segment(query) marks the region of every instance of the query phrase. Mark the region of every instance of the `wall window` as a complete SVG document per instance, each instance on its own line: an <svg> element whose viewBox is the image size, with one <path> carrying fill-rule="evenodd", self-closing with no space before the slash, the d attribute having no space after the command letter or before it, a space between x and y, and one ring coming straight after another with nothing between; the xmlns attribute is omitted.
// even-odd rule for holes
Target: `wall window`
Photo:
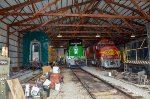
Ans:
<svg viewBox="0 0 150 99"><path fill-rule="evenodd" d="M137 49L137 57L138 55L137 59L140 60L148 60L148 56L149 56L148 52L148 48L144 48L142 49Z"/></svg>
<svg viewBox="0 0 150 99"><path fill-rule="evenodd" d="M129 43L126 45L127 53L127 59L130 60L145 60L145 61L149 59L148 49L147 45L148 47L147 41L145 38L144 40L134 41L136 42Z"/></svg>
<svg viewBox="0 0 150 99"><path fill-rule="evenodd" d="M130 50L128 51L127 52L128 60L136 60L136 50Z"/></svg>

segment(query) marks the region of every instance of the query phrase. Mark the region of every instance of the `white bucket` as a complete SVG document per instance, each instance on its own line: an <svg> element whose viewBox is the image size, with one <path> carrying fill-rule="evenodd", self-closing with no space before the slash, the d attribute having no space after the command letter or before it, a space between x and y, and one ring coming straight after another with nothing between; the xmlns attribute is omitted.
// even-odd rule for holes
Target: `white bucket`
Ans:
<svg viewBox="0 0 150 99"><path fill-rule="evenodd" d="M25 86L25 96L29 96L30 92L30 86L31 85L27 84Z"/></svg>
<svg viewBox="0 0 150 99"><path fill-rule="evenodd" d="M53 73L61 73L59 71L59 67L55 66L53 68Z"/></svg>
<svg viewBox="0 0 150 99"><path fill-rule="evenodd" d="M108 76L112 76L111 72L108 72Z"/></svg>
<svg viewBox="0 0 150 99"><path fill-rule="evenodd" d="M47 79L46 79L44 83L42 84L45 86L49 86L51 83L51 81Z"/></svg>
<svg viewBox="0 0 150 99"><path fill-rule="evenodd" d="M56 91L60 91L60 83L56 83L55 85L55 89Z"/></svg>
<svg viewBox="0 0 150 99"><path fill-rule="evenodd" d="M37 96L40 89L38 87L34 86L33 85L31 92L32 97L33 96Z"/></svg>

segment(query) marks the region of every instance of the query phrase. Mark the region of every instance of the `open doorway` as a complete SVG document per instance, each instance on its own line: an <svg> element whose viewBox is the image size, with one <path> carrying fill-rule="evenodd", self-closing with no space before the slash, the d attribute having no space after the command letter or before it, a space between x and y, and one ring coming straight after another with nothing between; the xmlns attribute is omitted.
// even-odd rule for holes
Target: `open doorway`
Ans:
<svg viewBox="0 0 150 99"><path fill-rule="evenodd" d="M41 60L41 45L39 41L35 40L33 40L32 42L31 40L30 49L30 58L31 62L30 62L33 68L37 68L38 67Z"/></svg>

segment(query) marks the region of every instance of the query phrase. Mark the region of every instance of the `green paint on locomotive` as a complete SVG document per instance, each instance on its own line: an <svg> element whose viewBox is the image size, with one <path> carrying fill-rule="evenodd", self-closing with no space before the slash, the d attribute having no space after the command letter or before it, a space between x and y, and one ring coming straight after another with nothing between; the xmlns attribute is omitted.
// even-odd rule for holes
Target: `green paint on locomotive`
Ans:
<svg viewBox="0 0 150 99"><path fill-rule="evenodd" d="M83 58L83 54L84 56L83 51L82 40L78 39L71 39L73 40L69 40L69 57L72 58Z"/></svg>
<svg viewBox="0 0 150 99"><path fill-rule="evenodd" d="M69 46L69 56L73 58L79 58L83 57L83 47L81 46Z"/></svg>

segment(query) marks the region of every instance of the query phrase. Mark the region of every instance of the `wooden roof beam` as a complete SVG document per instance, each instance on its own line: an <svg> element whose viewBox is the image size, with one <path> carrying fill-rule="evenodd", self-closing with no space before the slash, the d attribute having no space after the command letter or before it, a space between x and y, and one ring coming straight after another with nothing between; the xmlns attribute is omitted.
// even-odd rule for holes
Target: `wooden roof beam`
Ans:
<svg viewBox="0 0 150 99"><path fill-rule="evenodd" d="M50 21L54 20L57 16L52 16L52 18L51 18L47 21L44 23L40 25L36 25L38 26L34 28L31 29L33 30L29 30L32 32L41 27L43 27L47 25Z"/></svg>
<svg viewBox="0 0 150 99"><path fill-rule="evenodd" d="M108 14L113 15L114 15L114 14L110 12L104 11L98 8L96 8L96 10L101 12L102 11ZM130 20L134 20L132 19L128 19L129 22L132 23L130 22L137 24L135 25L144 26L136 22Z"/></svg>
<svg viewBox="0 0 150 99"><path fill-rule="evenodd" d="M139 16L129 16L117 15L103 14L79 14L69 13L71 14L63 13L65 14L61 13L40 13L38 14L34 17L39 18L38 16L57 16L72 17L86 17L101 18L113 18L128 19L147 19L145 17ZM33 13L29 13L31 14L27 13L29 14L25 13L20 13L21 16L33 16ZM14 16L18 16L20 14L18 13L14 13L13 17ZM22 22L21 23L32 20L33 19L30 19ZM18 22L11 25L17 24L20 23Z"/></svg>
<svg viewBox="0 0 150 99"><path fill-rule="evenodd" d="M35 31L36 29L47 25L49 22L54 20L57 16L52 16L52 18L47 21L39 26L35 28L34 28L30 31ZM63 13L69 9L61 11L61 13Z"/></svg>
<svg viewBox="0 0 150 99"><path fill-rule="evenodd" d="M110 32L104 31L57 31L60 33L66 33L64 34L71 33L91 33L95 34L99 33L99 34L112 33L118 33L118 32L114 32L108 31ZM119 32L120 33L124 33L127 34L125 33L131 34L134 32ZM140 33L141 33L141 32L140 31Z"/></svg>
<svg viewBox="0 0 150 99"><path fill-rule="evenodd" d="M82 10L78 7L80 6L77 6L78 12L78 14L79 12L81 16L83 13L87 13L88 12L86 11L91 12L87 10L97 1L94 2L90 2L92 3L88 4L88 6L81 11ZM80 18L81 21L77 21L77 24L83 24L87 19L87 17L85 21L85 18L81 17ZM80 30L82 28L78 27L72 27L76 30ZM71 35L74 36L77 34L75 33L73 34ZM79 1L75 0L75 3L79 3L77 2Z"/></svg>
<svg viewBox="0 0 150 99"><path fill-rule="evenodd" d="M53 27L49 29L45 31L45 32L49 34L49 31L51 35L53 33L51 32L54 27ZM60 21L63 23L66 19L68 17L64 17L59 20ZM57 18L57 20L58 20L58 19ZM56 20L55 19L55 21L56 21Z"/></svg>
<svg viewBox="0 0 150 99"><path fill-rule="evenodd" d="M147 20L150 20L150 15L149 15L143 11L141 7L139 6L135 0L131 0L131 1L137 8L143 15Z"/></svg>
<svg viewBox="0 0 150 99"><path fill-rule="evenodd" d="M33 29L39 27L39 25L35 24L30 25L32 24L28 25L31 26L30 28L24 29L19 32L23 32L21 33L25 32L29 32ZM53 28L53 27L50 29L44 30L43 32L47 33L51 31ZM23 24L26 26L27 26L27 25ZM55 29L57 28L56 26ZM21 27L21 24L20 25Z"/></svg>
<svg viewBox="0 0 150 99"><path fill-rule="evenodd" d="M36 14L43 12L41 11L45 11L48 7L50 7L55 4L59 1L61 0L54 0L54 1L49 3L45 6L39 10L39 11L32 15L35 15L33 16L38 15Z"/></svg>
<svg viewBox="0 0 150 99"><path fill-rule="evenodd" d="M59 27L63 26L66 27L66 26L69 27L94 27L107 28L128 28L128 26L120 25L109 25L111 26L106 25L102 25L88 24L49 24L43 23L45 24L23 24L13 25L16 26L38 26L36 27L46 26ZM133 28L145 28L142 26L136 26Z"/></svg>
<svg viewBox="0 0 150 99"><path fill-rule="evenodd" d="M50 3L46 6L44 6L44 7L40 9L40 11L36 12L38 13L33 14L33 16L40 12L41 12L51 6L59 1L60 0L55 0L55 1ZM40 17L35 17L31 18L32 20L30 21L32 21L38 18L42 18ZM38 28L37 26L35 29ZM45 25L44 23L43 25ZM33 7L33 6L32 5L32 7ZM28 19L29 19L29 18L28 17ZM52 19L53 19L53 18L52 17ZM26 19L26 21L27 21L27 20Z"/></svg>
<svg viewBox="0 0 150 99"><path fill-rule="evenodd" d="M86 17L101 18L111 18L126 19L147 19L145 17L139 16L129 16L117 15L103 14L77 14L73 13L71 14L63 13L65 14L61 13L40 13L38 14L34 17L40 18L37 16L62 16L66 17L64 16L73 17ZM22 17L22 15L25 16L33 16L33 13L28 14L30 13L27 14L27 13L22 14L24 13L20 13L21 15ZM19 12L18 14L16 13L15 12L13 16L18 16ZM17 24L21 22L22 23L21 21L13 24L11 25ZM29 21L27 20L31 20L33 19L29 19L24 21L23 22Z"/></svg>
<svg viewBox="0 0 150 99"><path fill-rule="evenodd" d="M64 19L60 21L63 21L62 22L66 21L64 20L70 17L64 17L60 19ZM82 11L79 13L83 13L86 12L87 9ZM46 30L48 31L44 31L47 33L51 31L51 29ZM94 2L92 1L91 1L92 3ZM59 21L61 20L57 20ZM77 3L77 2L76 1L76 3ZM91 4L90 3L90 5L91 5ZM79 9L79 6L78 7ZM89 9L89 6L88 7ZM78 26L78 28L79 28L79 27Z"/></svg>
<svg viewBox="0 0 150 99"><path fill-rule="evenodd" d="M145 19L145 17L137 16L128 16L116 15L102 14L69 14L63 13L65 14L55 13L48 14L44 13L46 14L37 14L37 16L62 16L75 17L87 17L100 18L114 18L127 19Z"/></svg>
<svg viewBox="0 0 150 99"><path fill-rule="evenodd" d="M32 21L42 16L35 16L33 17L32 17L19 21L12 24L11 23L12 27L14 24L18 24L30 21ZM76 5L72 5L65 7L55 10L53 10L47 13L53 13L57 12L71 8L75 7L77 5L75 4ZM22 15L29 16L33 16L34 13L28 13L30 14L26 13L22 14L23 13L13 13L10 15L14 16L12 15L16 16L17 15L24 16ZM89 3L91 3L91 1L88 1L84 2L77 4L81 6ZM97 0L92 0L92 2L96 1ZM41 12L41 14L42 14L42 13Z"/></svg>
<svg viewBox="0 0 150 99"><path fill-rule="evenodd" d="M79 5L78 4L78 0L74 0L74 1L77 6L76 7L78 10L79 13L81 10Z"/></svg>
<svg viewBox="0 0 150 99"><path fill-rule="evenodd" d="M9 11L14 10L18 10L33 3L41 2L41 0L30 0L32 1L28 1L20 4L14 5L13 6L1 9L0 10L0 14L2 14L6 13L6 15Z"/></svg>
<svg viewBox="0 0 150 99"><path fill-rule="evenodd" d="M110 3L105 0L105 1L110 8L118 15L121 15L113 8L115 7L112 7ZM122 19L127 26L129 26L129 29L130 27L133 31L135 29L124 19Z"/></svg>
<svg viewBox="0 0 150 99"><path fill-rule="evenodd" d="M18 31L21 33L30 32L30 30L37 27L38 26L30 26L32 27L28 28Z"/></svg>
<svg viewBox="0 0 150 99"><path fill-rule="evenodd" d="M140 11L136 9L134 9L130 7L124 5L113 1L110 1L110 3L114 4L127 9L137 13L137 14L141 15Z"/></svg>

